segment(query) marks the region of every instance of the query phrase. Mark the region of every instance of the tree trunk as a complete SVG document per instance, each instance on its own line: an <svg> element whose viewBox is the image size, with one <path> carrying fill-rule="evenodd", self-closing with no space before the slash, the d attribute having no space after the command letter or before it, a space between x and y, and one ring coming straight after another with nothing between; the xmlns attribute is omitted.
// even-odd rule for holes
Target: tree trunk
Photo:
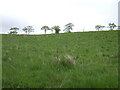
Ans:
<svg viewBox="0 0 120 90"><path fill-rule="evenodd" d="M45 30L45 35L46 33L46 28Z"/></svg>
<svg viewBox="0 0 120 90"><path fill-rule="evenodd" d="M59 31L55 31L56 34L59 34Z"/></svg>

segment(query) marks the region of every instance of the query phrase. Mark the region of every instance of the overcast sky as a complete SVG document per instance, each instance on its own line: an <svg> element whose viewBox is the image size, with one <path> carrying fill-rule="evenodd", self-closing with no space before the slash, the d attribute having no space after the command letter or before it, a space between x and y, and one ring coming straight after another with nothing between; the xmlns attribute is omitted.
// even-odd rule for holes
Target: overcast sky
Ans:
<svg viewBox="0 0 120 90"><path fill-rule="evenodd" d="M20 28L19 33L24 33L22 30L22 28L28 25L31 25L36 30L32 33L34 34L45 33L39 29L44 25L47 25L51 27L55 25L59 25L61 28L62 31L64 29L64 25L70 22L74 24L73 32L79 31L83 31L83 27L85 30L86 31L94 31L95 29L95 25L103 25L107 26L109 24L107 23L113 22L116 24L118 24L118 1L120 0L0 0L1 5L0 6L0 29L3 31L0 31L0 33L8 33L10 28L15 26Z"/></svg>

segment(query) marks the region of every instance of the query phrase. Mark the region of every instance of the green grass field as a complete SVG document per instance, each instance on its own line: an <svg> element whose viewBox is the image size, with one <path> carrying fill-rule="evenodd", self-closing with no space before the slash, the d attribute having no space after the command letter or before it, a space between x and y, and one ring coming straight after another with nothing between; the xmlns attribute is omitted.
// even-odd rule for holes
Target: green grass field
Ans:
<svg viewBox="0 0 120 90"><path fill-rule="evenodd" d="M2 35L2 84L3 88L117 88L118 86L118 32L117 30L115 31L102 31L86 32L66 33L60 34L40 35Z"/></svg>

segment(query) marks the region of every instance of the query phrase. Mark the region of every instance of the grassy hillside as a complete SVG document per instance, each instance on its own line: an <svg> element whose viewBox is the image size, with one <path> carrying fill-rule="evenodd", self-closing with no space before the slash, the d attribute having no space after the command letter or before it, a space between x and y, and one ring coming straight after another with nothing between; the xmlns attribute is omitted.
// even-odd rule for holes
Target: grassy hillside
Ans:
<svg viewBox="0 0 120 90"><path fill-rule="evenodd" d="M10 87L19 88L52 88L106 88L114 88L118 86L118 31L102 31L98 32L89 32L67 33L62 34L40 35L2 35L2 66L3 74L2 72L3 78L2 76L3 87L6 88Z"/></svg>

